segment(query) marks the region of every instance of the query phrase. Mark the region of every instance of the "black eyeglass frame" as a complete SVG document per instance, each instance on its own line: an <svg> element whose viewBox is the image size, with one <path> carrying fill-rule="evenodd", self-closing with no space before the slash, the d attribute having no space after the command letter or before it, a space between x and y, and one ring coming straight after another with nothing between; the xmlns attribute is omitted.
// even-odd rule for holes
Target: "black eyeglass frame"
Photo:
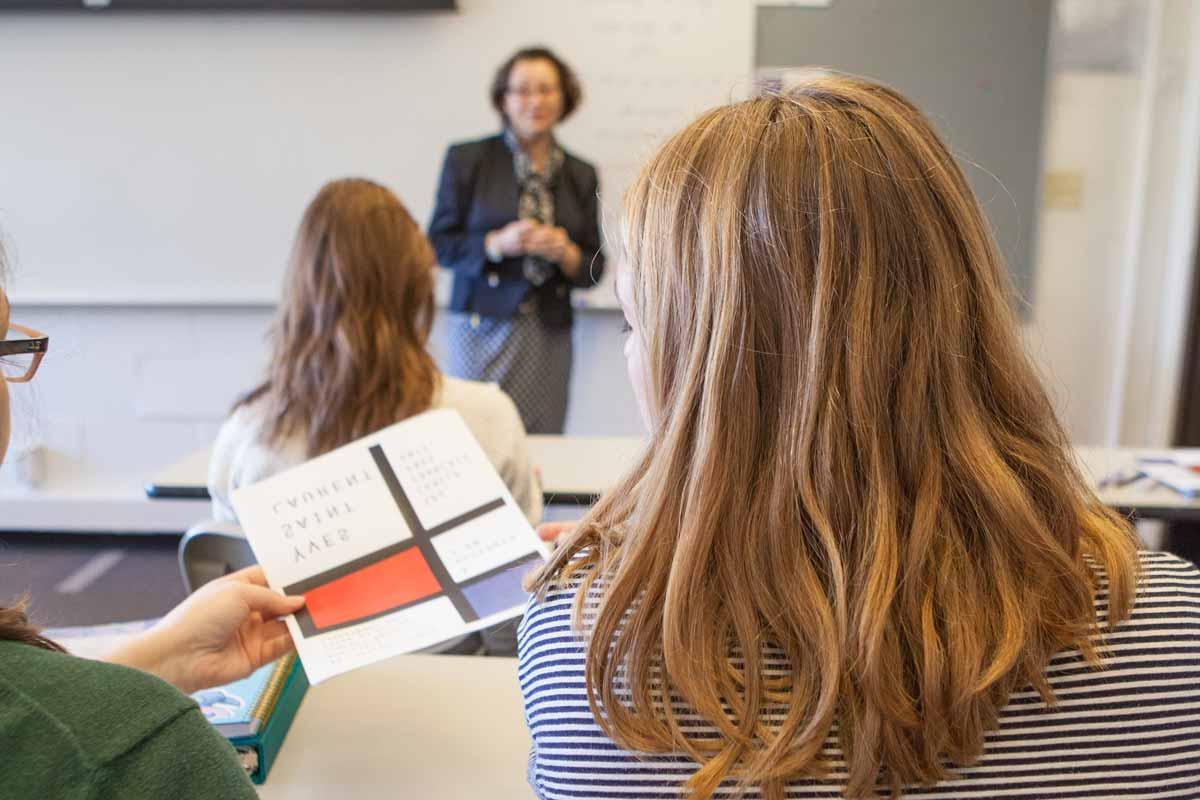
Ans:
<svg viewBox="0 0 1200 800"><path fill-rule="evenodd" d="M18 376L4 375L4 380L9 383L22 383L30 381L35 375L42 359L48 350L49 340L48 336L28 327L14 323L9 323L8 328L23 334L30 338L0 340L0 358L5 356L33 354L33 359L25 372Z"/></svg>

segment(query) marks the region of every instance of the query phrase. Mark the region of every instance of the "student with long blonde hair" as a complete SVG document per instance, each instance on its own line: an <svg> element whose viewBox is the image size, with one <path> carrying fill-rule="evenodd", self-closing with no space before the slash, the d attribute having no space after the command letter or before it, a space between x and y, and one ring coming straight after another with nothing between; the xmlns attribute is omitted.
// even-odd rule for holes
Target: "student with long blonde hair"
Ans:
<svg viewBox="0 0 1200 800"><path fill-rule="evenodd" d="M955 160L921 113L895 91L859 78L817 77L789 95L757 98L710 111L664 143L627 192L618 294L630 327L624 354L651 440L637 466L574 528L530 586L537 591L520 632L521 679L533 744L529 780L541 798L733 797L742 789L762 797L1200 797L1200 572L1169 554L1139 553L1129 523L1101 505L1077 470L1060 424L1019 342L1004 269L979 208Z"/></svg>

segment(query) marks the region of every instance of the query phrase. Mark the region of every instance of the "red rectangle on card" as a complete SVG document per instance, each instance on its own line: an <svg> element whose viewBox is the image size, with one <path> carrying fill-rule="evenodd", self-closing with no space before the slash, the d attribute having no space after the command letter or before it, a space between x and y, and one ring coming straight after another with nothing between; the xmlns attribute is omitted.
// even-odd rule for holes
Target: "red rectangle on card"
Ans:
<svg viewBox="0 0 1200 800"><path fill-rule="evenodd" d="M306 609L318 629L353 621L386 611L441 592L441 587L418 548L411 548L305 592Z"/></svg>

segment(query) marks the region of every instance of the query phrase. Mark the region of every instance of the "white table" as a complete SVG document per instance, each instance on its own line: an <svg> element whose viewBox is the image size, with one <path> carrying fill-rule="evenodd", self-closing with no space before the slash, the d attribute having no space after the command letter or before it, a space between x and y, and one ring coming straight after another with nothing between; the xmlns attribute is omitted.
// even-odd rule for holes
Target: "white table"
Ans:
<svg viewBox="0 0 1200 800"><path fill-rule="evenodd" d="M527 437L532 460L540 471L545 503L589 505L600 495L615 485L635 461L642 451L644 440L636 437L595 437L534 435Z"/></svg>
<svg viewBox="0 0 1200 800"><path fill-rule="evenodd" d="M1172 490L1147 479L1140 479L1123 486L1102 487L1097 489L1097 494L1103 503L1124 513L1133 514L1140 518L1180 521L1200 521L1200 498L1187 498ZM1085 474L1094 486L1103 479L1125 468L1134 466L1139 458L1173 458L1191 462L1200 460L1200 449L1179 448L1165 449L1080 447L1076 449L1077 458Z"/></svg>
<svg viewBox="0 0 1200 800"><path fill-rule="evenodd" d="M335 678L308 690L260 793L262 800L437 798L443 800L531 798L532 792L525 779L530 742L524 723L515 659L415 655L398 657Z"/></svg>
<svg viewBox="0 0 1200 800"><path fill-rule="evenodd" d="M536 435L528 437L531 456L541 471L546 503L586 504L616 483L640 452L644 441L634 437L581 437ZM1144 479L1125 486L1098 489L1099 498L1107 505L1143 518L1178 520L1200 520L1200 499L1185 498L1171 490ZM209 449L196 452L160 473L146 488L148 496L164 498L208 498L206 480ZM1156 449L1082 447L1075 449L1079 462L1093 485L1122 468L1134 464L1139 457L1168 457L1200 459L1200 449Z"/></svg>
<svg viewBox="0 0 1200 800"><path fill-rule="evenodd" d="M534 435L527 438L532 462L540 469L545 503L589 505L599 495L615 484L639 454L644 443L642 439L635 437L593 437ZM211 449L204 447L158 473L145 487L147 496L157 499L208 499L207 472Z"/></svg>
<svg viewBox="0 0 1200 800"><path fill-rule="evenodd" d="M157 473L145 486L145 494L152 499L210 499L207 484L208 467L211 456L211 447L206 447L195 451Z"/></svg>

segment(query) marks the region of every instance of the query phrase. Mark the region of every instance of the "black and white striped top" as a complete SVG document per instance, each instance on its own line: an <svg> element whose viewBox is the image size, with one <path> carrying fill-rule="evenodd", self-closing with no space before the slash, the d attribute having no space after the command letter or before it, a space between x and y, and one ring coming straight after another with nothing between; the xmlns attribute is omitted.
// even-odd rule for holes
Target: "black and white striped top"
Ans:
<svg viewBox="0 0 1200 800"><path fill-rule="evenodd" d="M975 765L958 771L957 780L906 791L904 797L941 798L1200 798L1200 574L1194 565L1166 553L1142 553L1143 571L1132 616L1107 638L1112 653L1101 672L1089 668L1075 651L1058 655L1046 670L1059 705L1049 710L1032 688L1015 694L1001 715L998 729L987 734L984 753ZM610 798L624 800L682 797L681 784L696 768L686 756L634 754L620 749L602 733L588 710L584 677L584 649L570 627L574 591L564 589L529 605L519 633L520 675L526 719L533 741L528 778L538 798ZM836 741L830 740L825 749L831 769L828 780L799 782L788 790L788 798L840 798L846 772ZM1102 589L1096 601L1098 615L1107 612L1107 591ZM696 734L715 736L714 730L701 724ZM784 670L783 655L775 652L775 669ZM734 797L732 786L717 796Z"/></svg>

